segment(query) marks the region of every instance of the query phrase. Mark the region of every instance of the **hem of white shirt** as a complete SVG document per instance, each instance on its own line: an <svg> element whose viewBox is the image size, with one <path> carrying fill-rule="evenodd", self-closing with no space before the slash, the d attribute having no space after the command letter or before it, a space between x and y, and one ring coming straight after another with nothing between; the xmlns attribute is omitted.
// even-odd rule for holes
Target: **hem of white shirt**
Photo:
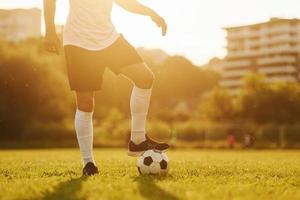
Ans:
<svg viewBox="0 0 300 200"><path fill-rule="evenodd" d="M110 40L105 41L105 44L104 42L100 45L96 46L92 46L94 47L78 42L74 41L69 41L65 39L64 38L63 46L71 45L74 46L85 49L91 51L99 51L107 48L115 43L121 36L121 34L117 33L119 34L113 35L115 36L109 39Z"/></svg>

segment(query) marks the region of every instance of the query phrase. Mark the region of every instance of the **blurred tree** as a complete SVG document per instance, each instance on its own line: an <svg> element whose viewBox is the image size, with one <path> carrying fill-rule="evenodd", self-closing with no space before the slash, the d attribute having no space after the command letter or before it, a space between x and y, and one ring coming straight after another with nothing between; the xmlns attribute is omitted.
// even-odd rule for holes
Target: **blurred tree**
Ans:
<svg viewBox="0 0 300 200"><path fill-rule="evenodd" d="M174 56L169 58L164 62L163 66L155 71L156 79L156 83L155 87L156 89L154 94L159 101L174 105L183 100L200 97L204 92L212 88L217 85L219 79L219 75L212 71L202 69L194 65L187 59L181 56Z"/></svg>
<svg viewBox="0 0 300 200"><path fill-rule="evenodd" d="M260 75L255 74L251 74L246 78L246 82L244 90L239 100L240 113L240 117L246 119L256 122L261 123L277 122L282 123L290 123L298 121L300 118L300 88L298 84L288 83L284 83L270 84L266 82L264 77Z"/></svg>
<svg viewBox="0 0 300 200"><path fill-rule="evenodd" d="M203 102L200 106L201 111L199 112L203 112L202 116L203 115L209 119L211 119L217 121L226 121L234 119L236 112L232 97L225 89L217 88L213 90Z"/></svg>
<svg viewBox="0 0 300 200"><path fill-rule="evenodd" d="M300 87L298 84L288 83L283 83L271 84L267 82L264 76L257 74L249 74L245 79L245 83L241 93L237 98L231 97L225 89L218 88L212 91L200 106L201 111L207 118L215 121L234 120L247 120L261 124L268 123L292 123L297 122L300 118Z"/></svg>
<svg viewBox="0 0 300 200"><path fill-rule="evenodd" d="M61 122L70 112L71 103L65 80L62 71L56 70L63 65L62 59L60 66L51 66L47 59L37 51L37 47L34 42L25 44L13 45L1 42L0 47L0 108L0 127L1 137L5 137L16 138L21 136L24 131L25 127L29 126L34 121L38 121L46 123L55 122Z"/></svg>

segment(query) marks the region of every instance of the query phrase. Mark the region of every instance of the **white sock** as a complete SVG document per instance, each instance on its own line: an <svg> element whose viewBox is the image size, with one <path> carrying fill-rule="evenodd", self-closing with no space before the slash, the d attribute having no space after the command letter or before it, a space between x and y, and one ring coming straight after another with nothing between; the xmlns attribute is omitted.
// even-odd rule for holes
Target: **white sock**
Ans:
<svg viewBox="0 0 300 200"><path fill-rule="evenodd" d="M93 112L84 112L77 109L75 117L75 127L77 138L81 153L84 167L88 162L96 163L94 162L93 153Z"/></svg>
<svg viewBox="0 0 300 200"><path fill-rule="evenodd" d="M142 89L135 86L134 86L132 91L130 103L132 121L131 124L131 142L132 140L135 144L139 144L142 142L146 140L145 134L146 136L145 129L147 116L151 97L152 89Z"/></svg>

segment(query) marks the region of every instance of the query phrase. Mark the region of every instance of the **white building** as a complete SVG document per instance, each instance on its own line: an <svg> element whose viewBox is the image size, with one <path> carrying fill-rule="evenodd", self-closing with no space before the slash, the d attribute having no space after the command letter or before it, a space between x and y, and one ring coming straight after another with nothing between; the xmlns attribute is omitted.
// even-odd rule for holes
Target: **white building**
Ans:
<svg viewBox="0 0 300 200"><path fill-rule="evenodd" d="M31 37L36 37L41 36L41 10L34 8L32 9L27 9L29 10L24 9L2 10L0 10L0 37L13 42L25 39Z"/></svg>
<svg viewBox="0 0 300 200"><path fill-rule="evenodd" d="M227 45L228 54L225 58L223 65L222 79L220 85L229 89L232 94L238 94L240 86L243 86L243 80L246 75L251 72L254 72L262 74L266 76L268 82L299 82L300 56L300 19L283 19L273 18L267 22L245 26L226 28L228 44Z"/></svg>

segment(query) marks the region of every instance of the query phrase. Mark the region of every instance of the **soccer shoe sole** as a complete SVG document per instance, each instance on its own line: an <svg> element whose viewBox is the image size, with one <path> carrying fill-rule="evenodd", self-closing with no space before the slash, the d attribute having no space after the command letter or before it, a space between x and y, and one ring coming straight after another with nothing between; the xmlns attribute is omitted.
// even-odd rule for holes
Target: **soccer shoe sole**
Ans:
<svg viewBox="0 0 300 200"><path fill-rule="evenodd" d="M137 151L139 152L128 151L128 156L135 157L141 156L145 151Z"/></svg>
<svg viewBox="0 0 300 200"><path fill-rule="evenodd" d="M128 156L134 157L138 157L142 155L145 151L137 151L139 152L128 151ZM164 150L160 151L162 150L157 150L161 152L166 152L167 150L168 149ZM152 149L147 149L150 150Z"/></svg>

